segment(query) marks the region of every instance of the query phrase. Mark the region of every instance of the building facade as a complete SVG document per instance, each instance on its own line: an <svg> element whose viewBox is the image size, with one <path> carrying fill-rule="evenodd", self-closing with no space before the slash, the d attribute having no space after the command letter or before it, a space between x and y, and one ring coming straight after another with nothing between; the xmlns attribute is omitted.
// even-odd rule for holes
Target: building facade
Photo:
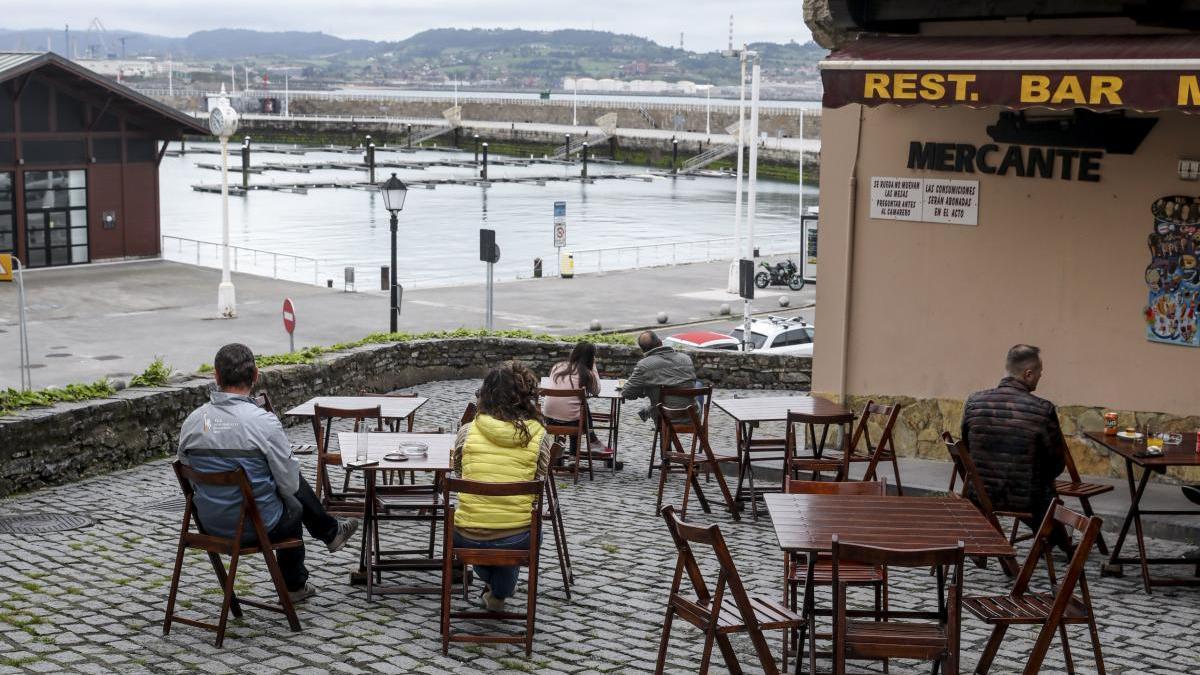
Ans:
<svg viewBox="0 0 1200 675"><path fill-rule="evenodd" d="M152 257L160 255L158 167L168 142L190 134L208 134L207 129L196 120L52 53L0 53L0 253L12 253L30 268Z"/></svg>
<svg viewBox="0 0 1200 675"><path fill-rule="evenodd" d="M825 90L821 162L821 283L818 290L814 390L857 402L871 398L901 401L907 406L897 437L904 453L945 459L939 431L958 433L963 401L971 392L994 386L1003 374L1005 352L1016 342L1042 347L1046 373L1038 393L1056 403L1073 452L1085 473L1116 474L1118 467L1076 435L1101 428L1103 411L1118 411L1123 426L1150 422L1157 430L1194 431L1200 427L1200 381L1190 376L1200 364L1200 117L1200 36L1185 30L1157 28L1123 16L925 22L909 15L904 33L844 39L821 66Z"/></svg>

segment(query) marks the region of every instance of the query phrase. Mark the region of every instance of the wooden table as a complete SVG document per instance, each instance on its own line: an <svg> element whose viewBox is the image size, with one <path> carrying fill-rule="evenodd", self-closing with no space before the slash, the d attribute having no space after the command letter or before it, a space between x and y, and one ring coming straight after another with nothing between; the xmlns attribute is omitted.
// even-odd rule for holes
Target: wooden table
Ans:
<svg viewBox="0 0 1200 675"><path fill-rule="evenodd" d="M780 548L788 554L806 554L808 567L807 574L812 573L819 554L832 552L832 536L837 535L842 541L891 548L918 548L955 547L961 540L965 545L965 555L972 557L1006 557L1015 555L1015 551L1005 538L969 500L956 497L861 496L814 494L766 494L764 498ZM811 584L805 584L804 608L814 607L814 590ZM910 616L911 612L889 610L889 616L899 618ZM942 570L938 567L939 599L942 592ZM861 615L860 610L849 610L847 615ZM816 658L821 653L810 651L810 658Z"/></svg>
<svg viewBox="0 0 1200 675"><path fill-rule="evenodd" d="M599 393L589 398L606 399L610 403L609 420L609 426L600 428L608 429L609 435L609 446L613 451L612 461L615 465L619 439L619 427L622 398L621 390L624 380L618 379L607 379L601 378L599 382L600 388ZM569 388L564 381L556 382L548 377L542 377L539 386L544 389L560 389Z"/></svg>
<svg viewBox="0 0 1200 675"><path fill-rule="evenodd" d="M1200 466L1200 454L1196 454L1196 433L1184 433L1182 442L1177 445L1163 445L1163 455L1152 457L1138 457L1139 453L1145 450L1145 446L1135 446L1133 441L1113 436L1107 436L1100 432L1087 432L1086 436L1102 447L1124 458L1131 503L1108 562L1102 570L1105 574L1119 575L1123 573L1123 564L1137 562L1140 567L1145 592L1151 593L1154 586L1200 586L1200 574L1189 577L1155 577L1150 574L1150 564L1194 566L1200 573L1200 566L1195 558L1149 558L1146 552L1141 515L1145 514L1166 515L1200 515L1200 510L1143 510L1140 504L1150 477L1153 473L1163 474L1169 466ZM1120 553L1132 523L1135 530L1138 552L1137 558L1121 557ZM1135 465L1143 470L1140 480L1135 478Z"/></svg>
<svg viewBox="0 0 1200 675"><path fill-rule="evenodd" d="M786 460L786 445L783 439L753 439L753 431L761 422L786 422L789 412L798 412L817 415L844 415L852 413L846 407L822 398L805 395L793 396L737 398L733 399L714 399L712 403L733 418L737 424L736 435L739 460L738 481L735 497L738 501L750 500L752 515L756 520L758 495L765 492L755 486L752 465L754 461ZM827 428L822 434L819 447L823 449ZM743 495L744 483L748 483L749 496ZM755 453L769 455L765 457L753 458ZM808 435L815 439L815 433L810 429Z"/></svg>
<svg viewBox="0 0 1200 675"><path fill-rule="evenodd" d="M442 570L442 560L434 555L437 525L443 514L441 483L443 475L451 471L450 453L456 434L368 433L367 456L379 463L364 467L353 467L358 445L358 434L354 432L339 432L338 437L342 468L364 472L365 498L360 572L365 575L368 599L377 593L441 593L441 584L422 586L376 586L375 579L378 572L393 570ZM374 532L378 522L394 520L422 521L430 524L430 539L427 549L411 549L394 551L374 550ZM409 471L434 473L433 485L378 485L377 477L384 471ZM383 456L396 450L404 442L419 442L429 446L428 456L421 458L413 458L400 462L384 461ZM401 554L425 553L419 557L396 557Z"/></svg>
<svg viewBox="0 0 1200 675"><path fill-rule="evenodd" d="M429 400L424 397L359 396L322 396L313 398L289 410L284 414L294 416L314 416L316 406L353 409L370 408L378 405L381 409L381 415L385 420L396 419L405 419L413 414Z"/></svg>
<svg viewBox="0 0 1200 675"><path fill-rule="evenodd" d="M1004 537L969 500L957 497L866 496L774 493L763 496L781 549L793 553L827 553L832 551L831 539L834 534L849 542L895 548L954 547L959 540L965 543L967 557L1003 557L1015 555L1015 550Z"/></svg>

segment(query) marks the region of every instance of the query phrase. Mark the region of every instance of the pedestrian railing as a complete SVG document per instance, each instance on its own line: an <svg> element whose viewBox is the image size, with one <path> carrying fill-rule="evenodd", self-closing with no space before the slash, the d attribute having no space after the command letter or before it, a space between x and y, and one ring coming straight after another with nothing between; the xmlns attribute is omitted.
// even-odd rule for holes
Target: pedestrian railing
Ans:
<svg viewBox="0 0 1200 675"><path fill-rule="evenodd" d="M240 246L229 245L231 270L273 278L320 285L320 274L322 262L314 258ZM223 245L219 242L205 241L169 235L161 235L163 259L219 269L223 267Z"/></svg>
<svg viewBox="0 0 1200 675"><path fill-rule="evenodd" d="M572 251L576 273L600 272L656 266L702 262L732 258L735 240L731 237L689 241L667 241L627 246L581 249ZM756 235L754 245L762 256L797 253L802 250L801 235L797 233L773 233Z"/></svg>

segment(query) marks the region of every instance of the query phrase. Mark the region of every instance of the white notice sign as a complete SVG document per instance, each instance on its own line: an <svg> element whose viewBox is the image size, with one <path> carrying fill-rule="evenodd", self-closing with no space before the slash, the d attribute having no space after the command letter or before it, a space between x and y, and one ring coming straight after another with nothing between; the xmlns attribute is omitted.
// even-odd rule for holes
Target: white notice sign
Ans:
<svg viewBox="0 0 1200 675"><path fill-rule="evenodd" d="M979 181L888 177L872 177L870 218L971 225L977 225L979 190Z"/></svg>
<svg viewBox="0 0 1200 675"><path fill-rule="evenodd" d="M978 181L925 179L923 194L923 221L928 222L945 223L977 226L978 198Z"/></svg>
<svg viewBox="0 0 1200 675"><path fill-rule="evenodd" d="M871 177L871 199L870 214L871 218L920 221L922 212L922 183L920 179L889 177Z"/></svg>

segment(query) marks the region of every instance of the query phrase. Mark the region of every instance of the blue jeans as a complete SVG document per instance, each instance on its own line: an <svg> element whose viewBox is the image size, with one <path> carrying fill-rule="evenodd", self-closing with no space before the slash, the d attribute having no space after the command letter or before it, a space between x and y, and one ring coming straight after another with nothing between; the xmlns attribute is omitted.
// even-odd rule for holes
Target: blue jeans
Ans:
<svg viewBox="0 0 1200 675"><path fill-rule="evenodd" d="M493 597L500 599L505 599L513 596L519 578L520 566L485 566L475 565L472 570L483 581L490 586ZM468 538L455 531L453 535L453 545L457 548L525 550L529 548L531 533L527 530L521 533L503 538L491 540L477 540Z"/></svg>

